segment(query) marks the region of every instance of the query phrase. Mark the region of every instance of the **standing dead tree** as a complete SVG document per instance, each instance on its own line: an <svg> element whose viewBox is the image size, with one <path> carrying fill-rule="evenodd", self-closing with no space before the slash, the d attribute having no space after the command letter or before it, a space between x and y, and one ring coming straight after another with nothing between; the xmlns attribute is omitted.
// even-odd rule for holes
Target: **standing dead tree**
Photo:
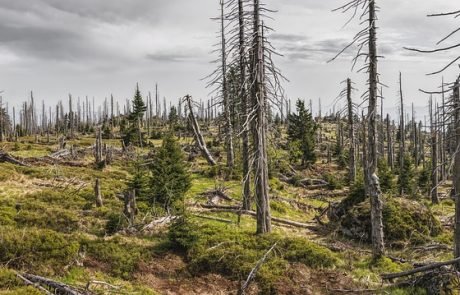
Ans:
<svg viewBox="0 0 460 295"><path fill-rule="evenodd" d="M376 22L377 18L376 13L378 9L375 0L353 0L336 9L344 13L352 11L353 15L350 21L362 10L359 18L362 22L367 24L362 30L358 32L350 43L330 61L337 59L341 54L354 45L358 47L357 53L353 60L353 66L357 63L360 58L364 57L366 63L359 71L367 70L368 76L368 90L363 96L368 100L367 127L368 154L365 166L366 191L370 198L371 206L371 234L374 259L383 256L385 252L383 230L383 218L382 214L383 208L379 179L377 175L377 121L376 123L379 77L377 69L378 60L376 36ZM368 51L363 51L367 45Z"/></svg>
<svg viewBox="0 0 460 295"><path fill-rule="evenodd" d="M433 99L434 98L430 97L429 104L430 121L431 145L431 159L432 163L431 170L431 188L430 192L431 198L433 204L439 204L438 193L438 169L437 165L438 161L438 156L437 135L437 131L435 126L435 122L433 118Z"/></svg>
<svg viewBox="0 0 460 295"><path fill-rule="evenodd" d="M225 143L225 148L227 156L227 165L231 170L234 166L234 156L233 133L233 128L231 116L231 103L229 93L228 72L227 55L228 55L226 34L227 24L226 25L227 17L225 13L225 0L220 0L220 17L214 19L220 21L220 28L219 37L220 39L219 48L214 51L219 52L219 58L215 62L221 64L212 74L207 77L211 79L207 86L208 87L214 87L211 93L216 94L217 103L221 105L223 110L224 123L225 129L224 133Z"/></svg>

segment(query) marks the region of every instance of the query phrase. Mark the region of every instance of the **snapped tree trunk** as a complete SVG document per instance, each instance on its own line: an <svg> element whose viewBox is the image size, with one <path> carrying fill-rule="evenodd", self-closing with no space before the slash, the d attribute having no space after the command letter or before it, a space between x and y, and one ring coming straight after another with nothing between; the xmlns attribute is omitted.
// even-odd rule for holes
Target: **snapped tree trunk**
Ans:
<svg viewBox="0 0 460 295"><path fill-rule="evenodd" d="M199 125L193 112L192 99L190 95L186 95L185 98L187 102L189 111L189 117L192 124L192 128L199 148L209 164L213 166L217 164L213 157L207 148L206 143L202 135L200 130Z"/></svg>
<svg viewBox="0 0 460 295"><path fill-rule="evenodd" d="M103 201L101 191L100 183L100 179L98 177L95 182L94 190L96 203L96 207L102 207L103 205Z"/></svg>

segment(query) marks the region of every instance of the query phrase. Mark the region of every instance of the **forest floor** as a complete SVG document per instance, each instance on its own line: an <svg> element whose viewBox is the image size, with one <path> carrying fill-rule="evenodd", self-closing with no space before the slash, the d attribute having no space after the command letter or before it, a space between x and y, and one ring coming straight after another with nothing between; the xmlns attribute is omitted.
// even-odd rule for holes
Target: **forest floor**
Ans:
<svg viewBox="0 0 460 295"><path fill-rule="evenodd" d="M235 294L255 264L274 243L278 244L270 258L263 266L248 289L247 294L422 294L419 289L396 289L380 279L381 274L401 271L413 268L413 263L426 263L451 259L453 200L444 197L439 205L431 205L428 198L419 198L416 202L431 212L442 224L442 231L415 245L409 238L387 246L389 258L372 262L371 249L364 236L362 241L345 237L337 224L329 221L326 215L316 218L331 205L347 197L351 189L344 181L347 171L338 167L336 163L327 163L324 148L317 148L320 156L314 168L299 170L300 178L325 179L336 184L323 187L301 187L283 182L274 174L270 180L271 210L273 217L286 219L305 225L301 227L273 222L273 234L263 238L255 237L255 217L217 209L240 205L242 188L240 179L224 180L218 168L211 168L199 157L188 163L192 176L192 187L187 194L186 203L190 221L180 233L187 247L179 248L172 243L168 225L158 225L151 231L141 231L141 227L159 218L146 205L140 202L136 231L111 231L119 225L124 203L117 195L125 191L133 173L131 160L124 157L116 158L110 166L100 169L93 165L94 158L90 152L79 158L63 161L42 160L59 148L55 138L49 143L36 143L34 138L20 138L19 143L4 143L2 149L30 166L23 166L0 162L0 294L43 294L37 289L26 285L15 277L16 273L28 273L43 276L82 289L91 281L105 282L111 285L92 283L87 290L95 294ZM104 203L102 208L95 208L93 186L96 178L100 178ZM94 144L94 137L83 136L66 144L83 149ZM225 188L226 199L207 194L217 188ZM119 140L103 140L108 144L120 149ZM149 149L137 150L138 155L145 155ZM180 142L185 145L192 141L188 138ZM445 185L440 191L445 194L449 186ZM151 143L158 147L162 142L157 140Z"/></svg>

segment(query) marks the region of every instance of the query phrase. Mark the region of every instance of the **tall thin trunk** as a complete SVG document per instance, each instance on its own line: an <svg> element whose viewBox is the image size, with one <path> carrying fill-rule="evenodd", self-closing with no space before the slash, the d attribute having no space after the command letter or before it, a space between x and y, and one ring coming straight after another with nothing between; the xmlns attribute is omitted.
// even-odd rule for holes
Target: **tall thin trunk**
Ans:
<svg viewBox="0 0 460 295"><path fill-rule="evenodd" d="M246 47L245 40L245 26L244 9L243 0L238 0L239 22L239 56L240 78L240 88L239 90L241 94L241 109L243 118L242 131L242 150L243 172L243 208L248 211L251 207L250 175L249 150L249 139L248 116L248 101L246 83L246 64L245 51Z"/></svg>
<svg viewBox="0 0 460 295"><path fill-rule="evenodd" d="M400 90L399 88L400 96L400 132L399 155L400 173L402 173L404 165L405 143L405 121L403 96L402 83L402 75L400 71L399 76L399 80ZM404 194L403 188L401 185L400 190L400 195Z"/></svg>
<svg viewBox="0 0 460 295"><path fill-rule="evenodd" d="M268 160L266 146L266 133L267 129L266 114L266 110L265 83L263 73L264 72L263 51L263 42L261 32L260 7L259 0L254 0L254 26L252 52L252 67L251 72L252 76L252 93L254 118L252 124L252 131L254 146L255 162L254 160L255 170L255 196L257 208L257 233L260 234L271 232L271 222L269 201L268 168Z"/></svg>
<svg viewBox="0 0 460 295"><path fill-rule="evenodd" d="M430 114L431 148L431 159L432 163L431 172L431 188L430 192L431 198L433 204L439 204L438 193L438 173L437 164L438 160L437 145L437 133L435 125L435 121L433 117L433 101L431 96L429 105L430 109Z"/></svg>
<svg viewBox="0 0 460 295"><path fill-rule="evenodd" d="M392 171L394 168L394 159L392 135L391 127L390 122L390 117L388 113L386 118L387 122L386 121L387 129L387 155L388 165L391 169Z"/></svg>
<svg viewBox="0 0 460 295"><path fill-rule="evenodd" d="M353 113L352 96L351 98L352 90L351 79L347 78L347 94L348 116L348 122L350 146L349 155L349 179L350 183L354 182L356 178L356 172L355 151L355 147L354 126Z"/></svg>
<svg viewBox="0 0 460 295"><path fill-rule="evenodd" d="M377 139L377 133L376 116L378 75L377 68L377 57L378 59L376 41L376 15L375 0L369 0L369 106L368 115L369 119L368 126L369 131L368 134L369 155L367 168L368 172L369 186L369 194L371 202L371 216L372 234L373 256L376 258L383 256L385 251L383 229L383 218L382 214L383 208L383 203L381 198L381 194L379 179L377 175L377 147L376 143Z"/></svg>
<svg viewBox="0 0 460 295"><path fill-rule="evenodd" d="M227 63L226 59L227 55L226 50L225 25L224 4L225 6L224 0L220 0L221 10L221 48L222 70L222 91L223 101L224 113L226 128L225 140L226 144L227 161L227 165L231 170L234 166L234 158L233 135L233 130L231 118L230 105L230 101L228 93L227 74Z"/></svg>
<svg viewBox="0 0 460 295"><path fill-rule="evenodd" d="M453 102L454 102L455 136L456 150L454 156L453 179L455 195L455 224L454 245L455 243L454 252L454 257L456 258L460 257L460 199L459 195L460 191L460 76L456 82L454 86ZM457 270L460 269L460 264L456 265Z"/></svg>

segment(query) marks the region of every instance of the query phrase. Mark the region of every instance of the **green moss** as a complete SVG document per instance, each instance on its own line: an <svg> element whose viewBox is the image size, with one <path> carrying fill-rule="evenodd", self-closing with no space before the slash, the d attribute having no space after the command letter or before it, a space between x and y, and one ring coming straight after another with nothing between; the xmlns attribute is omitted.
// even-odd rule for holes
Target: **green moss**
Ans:
<svg viewBox="0 0 460 295"><path fill-rule="evenodd" d="M5 268L1 267L3 268L0 268L0 289L10 289L19 286L23 285L23 282L17 277L15 272L12 270Z"/></svg>
<svg viewBox="0 0 460 295"><path fill-rule="evenodd" d="M16 288L12 290L8 290L0 291L0 294L3 295L25 295L23 294L32 295L41 295L44 293L41 293L38 289L31 286L26 287Z"/></svg>
<svg viewBox="0 0 460 295"><path fill-rule="evenodd" d="M205 272L219 273L228 276L233 279L244 279L272 245L277 244L276 248L264 263L257 275L256 280L269 291L273 284L285 272L290 262L299 262L313 268L330 267L341 263L339 257L327 249L298 237L286 237L276 234L257 236L252 233L233 226L208 223L199 224L188 219L181 219L170 227L169 237L176 249L184 251L189 261L189 268L192 274L199 274Z"/></svg>
<svg viewBox="0 0 460 295"><path fill-rule="evenodd" d="M79 243L67 235L62 234L49 230L29 228L23 229L17 229L4 226L0 228L0 256L3 263L9 262L10 266L18 268L26 267L35 270L45 268L55 272L62 271L62 268L75 260L79 249Z"/></svg>
<svg viewBox="0 0 460 295"><path fill-rule="evenodd" d="M22 210L16 215L15 220L18 226L24 227L27 226L34 226L40 228L46 228L61 232L68 233L74 232L78 229L79 219L77 215L70 210L56 209L45 209L47 210L36 211Z"/></svg>
<svg viewBox="0 0 460 295"><path fill-rule="evenodd" d="M428 208L416 202L405 199L387 199L384 203L383 216L383 220L385 240L389 246L398 247L408 243L415 245L424 243L439 235L442 231L442 227L440 223ZM370 242L371 225L370 222L370 205L368 201L355 206L349 210L342 219L341 224L343 233L347 236L361 241Z"/></svg>
<svg viewBox="0 0 460 295"><path fill-rule="evenodd" d="M87 252L87 255L91 256L92 258L109 266L109 270L111 274L122 278L129 279L134 271L136 270L139 263L142 259L146 259L150 253L149 249L145 249L142 247L128 243L119 238L113 238L115 239L107 240L99 239L90 241L90 240L82 242Z"/></svg>

